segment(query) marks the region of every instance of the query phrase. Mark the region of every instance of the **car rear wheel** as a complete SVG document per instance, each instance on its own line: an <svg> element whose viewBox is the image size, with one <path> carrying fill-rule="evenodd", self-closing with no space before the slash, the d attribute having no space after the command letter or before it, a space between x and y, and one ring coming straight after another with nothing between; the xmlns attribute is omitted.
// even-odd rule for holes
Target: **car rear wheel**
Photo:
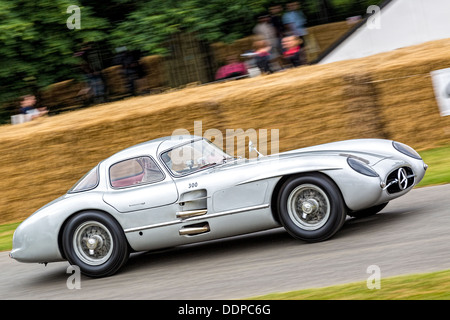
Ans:
<svg viewBox="0 0 450 320"><path fill-rule="evenodd" d="M342 226L345 221L346 215L345 205L339 190L332 180L321 174L316 174L312 173L304 176L296 177L291 178L285 182L280 191L278 200L280 220L285 229L294 237L305 241L312 242L324 241L334 235Z"/></svg>
<svg viewBox="0 0 450 320"><path fill-rule="evenodd" d="M71 218L67 223L64 229L62 238L63 248L66 257L71 265L77 265L83 274L92 277L102 277L109 276L117 272L125 263L129 256L129 248L123 230L117 222L111 217L105 214L98 212L83 212Z"/></svg>

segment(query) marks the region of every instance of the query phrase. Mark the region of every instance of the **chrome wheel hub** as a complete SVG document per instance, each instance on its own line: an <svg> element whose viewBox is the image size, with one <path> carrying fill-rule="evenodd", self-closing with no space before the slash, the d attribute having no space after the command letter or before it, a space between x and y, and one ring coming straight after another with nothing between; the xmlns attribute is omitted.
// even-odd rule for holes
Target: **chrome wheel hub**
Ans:
<svg viewBox="0 0 450 320"><path fill-rule="evenodd" d="M316 213L319 208L319 204L317 200L313 199L309 199L302 202L301 203L301 209L303 213L302 216L303 220L307 218L307 215Z"/></svg>
<svg viewBox="0 0 450 320"><path fill-rule="evenodd" d="M111 255L113 250L113 240L110 232L102 223L95 221L88 221L80 225L75 231L73 238L73 245L76 255L85 263L92 265L99 265L107 261Z"/></svg>
<svg viewBox="0 0 450 320"><path fill-rule="evenodd" d="M329 219L331 206L328 197L322 189L315 185L309 184L305 184L297 187L291 192L288 198L287 208L289 216L294 223L299 227L305 230L316 230L322 227Z"/></svg>
<svg viewBox="0 0 450 320"><path fill-rule="evenodd" d="M101 248L103 245L103 238L100 236L96 234L87 239L86 244L87 247L89 251L89 255L93 256L95 253L95 248L96 250L98 246L99 247ZM86 240L85 238L84 240Z"/></svg>

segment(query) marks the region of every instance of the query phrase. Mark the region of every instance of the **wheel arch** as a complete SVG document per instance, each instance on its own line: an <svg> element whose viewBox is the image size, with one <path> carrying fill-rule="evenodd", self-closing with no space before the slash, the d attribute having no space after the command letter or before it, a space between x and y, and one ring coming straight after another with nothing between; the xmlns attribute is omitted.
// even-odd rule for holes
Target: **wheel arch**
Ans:
<svg viewBox="0 0 450 320"><path fill-rule="evenodd" d="M325 178L332 182L340 194L343 200L346 209L348 212L348 208L344 197L341 190L338 185L330 175L326 174L326 172L318 171L310 171L306 172L296 173L285 175L278 181L273 190L272 194L271 203L272 213L273 217L276 222L281 223L279 212L279 197L283 186L288 180L297 178L298 177L313 175L320 177Z"/></svg>
<svg viewBox="0 0 450 320"><path fill-rule="evenodd" d="M68 222L74 217L85 212L95 212L109 217L114 220L121 226L120 222L113 215L108 212L104 210L96 209L81 209L67 216L61 225L61 226L58 232L58 236L57 238L58 244L58 248L62 257L66 260L68 259L65 255L63 245L63 239L62 239L64 231ZM131 247L129 243L127 238L125 236L125 239L127 242L128 247L131 249Z"/></svg>

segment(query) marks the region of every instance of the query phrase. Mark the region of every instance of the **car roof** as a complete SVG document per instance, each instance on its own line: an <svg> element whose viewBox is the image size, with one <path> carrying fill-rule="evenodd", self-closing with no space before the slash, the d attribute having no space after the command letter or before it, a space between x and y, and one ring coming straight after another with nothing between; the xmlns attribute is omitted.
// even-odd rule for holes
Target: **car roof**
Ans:
<svg viewBox="0 0 450 320"><path fill-rule="evenodd" d="M110 163L119 161L139 156L146 155L150 155L155 157L161 152L172 148L178 145L182 144L198 139L202 139L202 137L191 135L173 135L159 138L140 143L122 150L114 154L104 161Z"/></svg>

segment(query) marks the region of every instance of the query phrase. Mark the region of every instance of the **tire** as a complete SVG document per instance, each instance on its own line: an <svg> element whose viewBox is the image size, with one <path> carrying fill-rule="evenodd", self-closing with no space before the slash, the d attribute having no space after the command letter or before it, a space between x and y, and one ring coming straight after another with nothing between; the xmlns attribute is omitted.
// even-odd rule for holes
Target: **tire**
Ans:
<svg viewBox="0 0 450 320"><path fill-rule="evenodd" d="M94 211L92 212L83 212L72 217L67 223L63 231L62 239L62 243L65 256L71 265L77 265L83 274L92 277L104 277L112 275L118 271L126 262L129 256L129 247L124 234L123 230L116 220L104 213Z"/></svg>
<svg viewBox="0 0 450 320"><path fill-rule="evenodd" d="M376 214L382 210L387 206L388 202L382 204L365 209L357 211L349 211L348 215L355 218L362 218L371 216Z"/></svg>
<svg viewBox="0 0 450 320"><path fill-rule="evenodd" d="M280 220L283 226L293 237L309 242L317 242L326 240L332 236L341 228L345 221L346 215L346 208L341 194L339 189L331 179L324 175L316 173L291 178L285 182L280 191L278 201Z"/></svg>

